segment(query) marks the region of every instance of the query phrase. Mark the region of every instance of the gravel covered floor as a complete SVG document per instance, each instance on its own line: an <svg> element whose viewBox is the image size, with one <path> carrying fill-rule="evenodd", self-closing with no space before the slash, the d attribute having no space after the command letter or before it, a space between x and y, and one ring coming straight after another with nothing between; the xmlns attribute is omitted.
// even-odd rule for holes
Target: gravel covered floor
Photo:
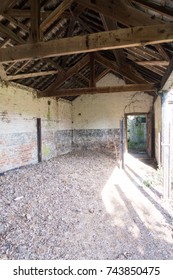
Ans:
<svg viewBox="0 0 173 280"><path fill-rule="evenodd" d="M161 199L160 191L153 187L148 187L136 180L132 171L132 166L126 168L125 172L118 169L113 159L106 155L89 152L78 152L58 157L50 161L13 171L7 172L4 176L0 176L0 259L7 259L173 259L173 253L172 208L164 204Z"/></svg>

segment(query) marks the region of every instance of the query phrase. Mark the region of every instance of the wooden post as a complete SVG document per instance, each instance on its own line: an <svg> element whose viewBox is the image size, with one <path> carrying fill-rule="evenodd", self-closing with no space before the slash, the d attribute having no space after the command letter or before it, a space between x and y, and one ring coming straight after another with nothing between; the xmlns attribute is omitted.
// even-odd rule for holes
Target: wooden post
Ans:
<svg viewBox="0 0 173 280"><path fill-rule="evenodd" d="M38 158L38 162L41 162L42 160L42 147L41 149L42 145L41 132L41 118L37 118L37 150Z"/></svg>
<svg viewBox="0 0 173 280"><path fill-rule="evenodd" d="M171 197L171 149L170 134L171 124L170 126L168 102L167 98L168 94L168 92L167 91L163 91L161 95L162 107L162 152L162 156L163 176L163 188L164 188L163 192L163 196L164 200L169 200Z"/></svg>
<svg viewBox="0 0 173 280"><path fill-rule="evenodd" d="M124 119L120 120L120 168L124 169L124 120L122 120Z"/></svg>

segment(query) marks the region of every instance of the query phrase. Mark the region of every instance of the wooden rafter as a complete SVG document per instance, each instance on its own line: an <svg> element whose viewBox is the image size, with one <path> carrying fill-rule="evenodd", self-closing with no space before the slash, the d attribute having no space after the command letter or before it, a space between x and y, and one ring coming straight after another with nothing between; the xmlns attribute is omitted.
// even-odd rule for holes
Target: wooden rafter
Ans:
<svg viewBox="0 0 173 280"><path fill-rule="evenodd" d="M66 9L70 6L73 1L74 0L64 0L48 17L41 23L40 27L43 32L48 28L51 24L52 23L60 17Z"/></svg>
<svg viewBox="0 0 173 280"><path fill-rule="evenodd" d="M115 62L111 61L104 57L98 54L95 54L95 59L100 63L105 66L109 69L113 71L115 74L119 74L119 75L123 76L132 82L139 83L144 83L145 80L139 76L138 76L134 73L133 72L131 68L131 71L127 71L125 67L123 67L120 69Z"/></svg>
<svg viewBox="0 0 173 280"><path fill-rule="evenodd" d="M155 3L150 2L142 0L132 0L133 3L136 3L142 5L143 7L148 8L155 11L164 16L170 17L172 20L173 16L173 11L171 9L167 9L166 7L159 5L158 5Z"/></svg>
<svg viewBox="0 0 173 280"><path fill-rule="evenodd" d="M115 19L119 22L127 26L133 26L144 25L157 24L161 21L152 18L151 16L144 13L140 11L129 5L125 5L124 1L120 0L106 0L108 1L102 0L94 0L96 1L90 0L75 0L79 3L85 6L101 13L108 17L112 18L114 21Z"/></svg>
<svg viewBox="0 0 173 280"><path fill-rule="evenodd" d="M96 78L96 82L98 82L100 80L110 72L110 69L106 68L108 69L103 70L103 72L99 74Z"/></svg>
<svg viewBox="0 0 173 280"><path fill-rule="evenodd" d="M60 71L56 70L51 70L53 71L45 71L30 73L21 74L13 75L8 75L6 78L6 80L10 81L20 79L24 79L36 77L41 76L54 75L58 73Z"/></svg>
<svg viewBox="0 0 173 280"><path fill-rule="evenodd" d="M0 62L9 62L32 59L57 56L62 56L66 55L84 53L102 50L117 49L134 47L154 44L158 44L164 42L173 42L173 23L168 23L170 24L165 24L150 26L118 29L119 30L108 31L95 33L82 36L77 36L70 38L51 40L47 42L42 42L12 47L13 48L0 49Z"/></svg>
<svg viewBox="0 0 173 280"><path fill-rule="evenodd" d="M32 42L39 42L40 40L40 1L30 0L31 6L31 38Z"/></svg>
<svg viewBox="0 0 173 280"><path fill-rule="evenodd" d="M155 45L156 50L157 50L162 57L167 61L168 61L169 63L170 59L163 47L159 44L157 45Z"/></svg>
<svg viewBox="0 0 173 280"><path fill-rule="evenodd" d="M95 87L85 88L67 89L63 89L55 90L49 93L50 94L38 93L38 97L62 97L73 96L77 96L85 94L98 94L113 93L128 92L132 92L151 91L152 92L157 89L155 84L129 84L127 85L121 85L109 87Z"/></svg>
<svg viewBox="0 0 173 280"><path fill-rule="evenodd" d="M15 26L20 28L25 32L29 33L29 28L25 25L17 20L10 16L6 13L3 13L2 16L9 21L9 22L14 24Z"/></svg>
<svg viewBox="0 0 173 280"><path fill-rule="evenodd" d="M60 87L65 81L74 75L79 72L79 70L83 68L85 65L89 63L89 57L90 56L86 55L66 72L60 72L56 79L54 83L49 86L44 92L43 94L47 94L51 93L51 91L56 89Z"/></svg>
<svg viewBox="0 0 173 280"><path fill-rule="evenodd" d="M100 14L101 19L103 23L103 25L106 31L114 30L117 29L117 22L113 22L113 20L107 17L106 17L102 14ZM127 62L124 60L126 59L125 56L123 49L119 49L117 50L112 50L113 53L116 59L117 64L119 67Z"/></svg>
<svg viewBox="0 0 173 280"><path fill-rule="evenodd" d="M0 22L0 32L1 32L8 36L16 42L21 44L26 42L25 41L25 40L20 37L20 36L16 34L10 29L4 25Z"/></svg>
<svg viewBox="0 0 173 280"><path fill-rule="evenodd" d="M137 81L139 82L139 76L141 76L141 82L144 82L144 78L139 74L133 66L127 64L126 61L126 57L123 49L116 49L118 50L113 49L112 51L116 60L117 64L119 68L121 74L121 69L123 69L124 73L126 73L126 76L125 75L123 75L123 78L126 83L126 77L127 76L129 76L129 73L133 73L134 77L137 77ZM106 31L117 29L117 23L113 23L113 22L110 18L104 17L101 13L101 17L105 30L108 30Z"/></svg>

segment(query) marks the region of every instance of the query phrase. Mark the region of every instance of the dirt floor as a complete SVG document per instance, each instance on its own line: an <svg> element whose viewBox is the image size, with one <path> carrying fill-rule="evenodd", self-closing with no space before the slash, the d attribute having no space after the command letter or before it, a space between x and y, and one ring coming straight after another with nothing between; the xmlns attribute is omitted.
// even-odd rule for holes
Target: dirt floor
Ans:
<svg viewBox="0 0 173 280"><path fill-rule="evenodd" d="M162 200L162 187L155 183L159 173L151 167L129 155L126 159L126 166L125 171L119 170L114 159L106 155L92 152L80 152L61 156L53 160L6 173L4 176L0 176L0 259L173 259L173 210L170 204L166 203Z"/></svg>

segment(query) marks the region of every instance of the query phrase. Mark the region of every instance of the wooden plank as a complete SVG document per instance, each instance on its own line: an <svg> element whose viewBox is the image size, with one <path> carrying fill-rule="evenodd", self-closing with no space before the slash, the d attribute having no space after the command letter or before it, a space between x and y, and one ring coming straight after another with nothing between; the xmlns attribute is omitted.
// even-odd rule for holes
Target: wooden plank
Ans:
<svg viewBox="0 0 173 280"><path fill-rule="evenodd" d="M63 89L55 90L51 92L48 94L46 94L43 92L38 93L38 97L59 97L76 96L88 94L98 94L113 93L128 92L132 92L151 91L156 90L156 85L154 84L127 84L125 85L121 85L109 87L95 87L85 88L67 89Z"/></svg>
<svg viewBox="0 0 173 280"><path fill-rule="evenodd" d="M31 8L31 38L32 42L39 42L40 40L40 1L30 0Z"/></svg>
<svg viewBox="0 0 173 280"><path fill-rule="evenodd" d="M108 17L112 18L114 21L115 19L119 22L127 26L132 26L156 24L162 22L156 19L152 19L152 16L145 14L145 13L138 10L131 6L127 5L121 0L92 0L75 0L79 3L87 7L103 14Z"/></svg>
<svg viewBox="0 0 173 280"><path fill-rule="evenodd" d="M2 33L7 35L8 36L16 42L21 43L19 44L25 43L25 40L20 37L7 27L1 23L0 24L0 32L2 32Z"/></svg>
<svg viewBox="0 0 173 280"><path fill-rule="evenodd" d="M13 75L8 75L6 79L9 81L20 79L24 79L36 77L41 76L54 75L58 73L60 71L54 70L50 70L52 71L45 71L30 73L23 74Z"/></svg>
<svg viewBox="0 0 173 280"><path fill-rule="evenodd" d="M162 61L151 60L145 61L147 60L143 61L133 61L136 63L143 66L145 65L160 66L168 66L169 64L169 62L164 60Z"/></svg>
<svg viewBox="0 0 173 280"><path fill-rule="evenodd" d="M69 7L73 1L74 0L64 0L48 17L41 23L40 27L42 31L44 31L56 20L60 17L67 8L69 8Z"/></svg>
<svg viewBox="0 0 173 280"><path fill-rule="evenodd" d="M100 32L81 36L77 36L70 38L57 39L49 41L17 46L4 49L0 49L0 62L11 62L15 61L26 60L34 58L36 59L45 57L62 56L66 55L84 53L102 50L117 49L133 47L155 44L166 42L173 42L173 23L165 24L151 26L128 28L124 28L116 30L110 31Z"/></svg>

